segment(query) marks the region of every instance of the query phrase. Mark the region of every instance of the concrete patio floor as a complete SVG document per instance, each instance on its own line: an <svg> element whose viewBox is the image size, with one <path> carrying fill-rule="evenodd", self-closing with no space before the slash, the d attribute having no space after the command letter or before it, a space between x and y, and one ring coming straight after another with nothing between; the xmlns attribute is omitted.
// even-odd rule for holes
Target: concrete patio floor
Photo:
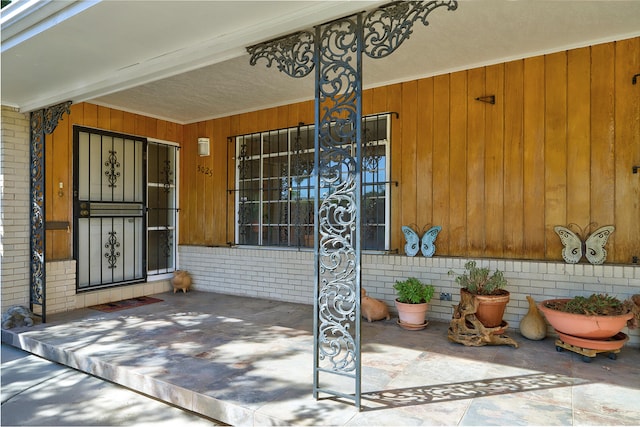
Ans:
<svg viewBox="0 0 640 427"><path fill-rule="evenodd" d="M111 313L85 309L49 316L46 324L2 331L2 341L53 361L75 368L217 420L234 425L636 425L640 422L640 354L639 348L624 347L615 361L599 353L591 363L586 363L576 353L556 351L553 336L541 341L528 341L513 329L506 332L521 345L518 349L506 346L467 347L447 341L447 323L432 322L422 331L405 331L396 324L396 319L362 324L362 411L357 411L353 404L323 395L319 401L312 397L313 359L313 308L309 306L250 298L192 291L188 293L166 293L155 295L161 302Z"/></svg>

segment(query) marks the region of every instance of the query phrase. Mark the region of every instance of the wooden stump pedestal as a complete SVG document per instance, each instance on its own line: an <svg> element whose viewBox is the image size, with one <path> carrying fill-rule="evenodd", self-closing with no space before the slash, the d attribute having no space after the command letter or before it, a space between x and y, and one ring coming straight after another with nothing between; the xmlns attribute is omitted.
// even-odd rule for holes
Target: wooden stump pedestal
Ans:
<svg viewBox="0 0 640 427"><path fill-rule="evenodd" d="M485 327L477 318L475 314L477 310L478 301L472 294L466 293L461 293L461 302L455 307L453 317L448 330L448 337L450 341L460 343L469 346L500 345L510 345L518 349L518 343L503 333L506 326L502 325L498 327L492 328Z"/></svg>

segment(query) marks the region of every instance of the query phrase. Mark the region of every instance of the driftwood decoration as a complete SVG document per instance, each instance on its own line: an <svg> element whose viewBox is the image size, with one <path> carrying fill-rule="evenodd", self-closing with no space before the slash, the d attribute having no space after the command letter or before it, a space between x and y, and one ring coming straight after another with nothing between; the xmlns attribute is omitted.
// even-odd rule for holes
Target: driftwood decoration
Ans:
<svg viewBox="0 0 640 427"><path fill-rule="evenodd" d="M455 307L453 317L448 330L448 337L450 341L460 343L469 346L500 345L510 345L518 349L518 343L500 331L506 328L502 325L494 328L485 327L475 316L477 309L478 301L473 294L465 293L461 293L461 302Z"/></svg>

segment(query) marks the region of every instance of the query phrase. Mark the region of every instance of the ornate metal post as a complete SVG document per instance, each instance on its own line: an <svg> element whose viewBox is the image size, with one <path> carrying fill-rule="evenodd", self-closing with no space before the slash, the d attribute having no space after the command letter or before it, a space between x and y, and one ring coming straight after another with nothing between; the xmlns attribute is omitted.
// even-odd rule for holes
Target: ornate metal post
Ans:
<svg viewBox="0 0 640 427"><path fill-rule="evenodd" d="M360 357L360 279L361 157L362 16L359 14L316 27L315 132L315 200L315 233L319 241L316 245L315 328L314 397L323 392L355 400L356 407L360 407L361 362ZM337 374L355 379L354 385L349 394L339 391L329 382L321 383L320 373Z"/></svg>
<svg viewBox="0 0 640 427"><path fill-rule="evenodd" d="M279 70L293 77L305 77L315 68L315 161L313 175L315 186L315 238L314 377L313 394L317 399L320 392L353 400L358 409L361 405L360 312L361 210L361 185L362 143L361 138L362 52L375 59L390 55L412 32L413 25L418 19L428 26L427 15L441 5L455 11L458 2L454 0L425 2L417 1L395 2L371 11L343 18L315 27L315 32L304 31L248 48L251 66L261 58L266 59L269 68L275 60ZM353 387L347 392L337 390L336 375L353 379ZM321 384L320 374L326 374L327 381Z"/></svg>
<svg viewBox="0 0 640 427"><path fill-rule="evenodd" d="M30 308L33 312L33 305L40 305L42 313L42 323L46 322L46 276L45 253L45 135L50 134L54 131L63 113L70 114L71 100L67 102L33 112L30 115L30 243L31 258L30 263Z"/></svg>

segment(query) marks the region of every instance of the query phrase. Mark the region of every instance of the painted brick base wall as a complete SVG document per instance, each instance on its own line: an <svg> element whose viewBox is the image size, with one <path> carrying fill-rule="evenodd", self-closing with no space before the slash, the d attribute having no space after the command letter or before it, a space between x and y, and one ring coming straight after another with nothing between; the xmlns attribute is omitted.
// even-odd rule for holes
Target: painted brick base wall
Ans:
<svg viewBox="0 0 640 427"><path fill-rule="evenodd" d="M117 301L142 296L153 295L173 290L169 280L161 280L80 293L76 293L76 260L65 260L63 261L52 261L46 263L46 305L47 315L88 307L94 305ZM20 304L28 307L29 303L28 298L25 303ZM28 282L23 288L28 292Z"/></svg>
<svg viewBox="0 0 640 427"><path fill-rule="evenodd" d="M180 269L189 271L192 275L194 290L246 296L313 305L313 285L314 265L313 254L309 251L232 248L215 248L195 246L179 246ZM504 271L511 297L504 319L508 322L510 328L517 329L521 318L528 312L527 295L531 295L537 302L551 298L606 293L625 299L634 294L640 293L640 267L607 265L597 266L583 264L573 265L563 263L501 260L478 260L479 265ZM430 320L447 321L451 320L454 305L459 302L459 288L455 281L455 275L463 272L466 259L437 257L431 258L365 254L362 258L362 285L371 297L383 300L388 304L392 312L397 313L394 306L395 292L393 288L394 281L413 276L436 286L436 296L431 302L428 315ZM629 345L640 348L640 330L624 330L630 337ZM441 293L451 293L452 301L439 300Z"/></svg>
<svg viewBox="0 0 640 427"><path fill-rule="evenodd" d="M1 238L0 247L0 273L2 312L12 305L29 306L29 276L30 272L29 261L29 231L30 227L29 210L29 131L30 127L28 115L19 112L14 108L2 106L1 115L0 172L0 234Z"/></svg>
<svg viewBox="0 0 640 427"><path fill-rule="evenodd" d="M82 308L94 305L117 301L143 296L153 295L169 291L173 289L168 280L156 281L123 286L80 293L75 296L76 300L76 304L74 308ZM75 292L75 282L73 285L73 292Z"/></svg>
<svg viewBox="0 0 640 427"><path fill-rule="evenodd" d="M269 250L253 249L215 248L195 246L179 246L180 269L189 271L192 277L194 289L212 292L307 304L313 304L314 271L313 262L313 254L309 251Z"/></svg>
<svg viewBox="0 0 640 427"><path fill-rule="evenodd" d="M75 279L76 263L73 259L63 261L54 261L46 263L46 310L48 315L54 313L70 311L76 308L76 298Z"/></svg>

